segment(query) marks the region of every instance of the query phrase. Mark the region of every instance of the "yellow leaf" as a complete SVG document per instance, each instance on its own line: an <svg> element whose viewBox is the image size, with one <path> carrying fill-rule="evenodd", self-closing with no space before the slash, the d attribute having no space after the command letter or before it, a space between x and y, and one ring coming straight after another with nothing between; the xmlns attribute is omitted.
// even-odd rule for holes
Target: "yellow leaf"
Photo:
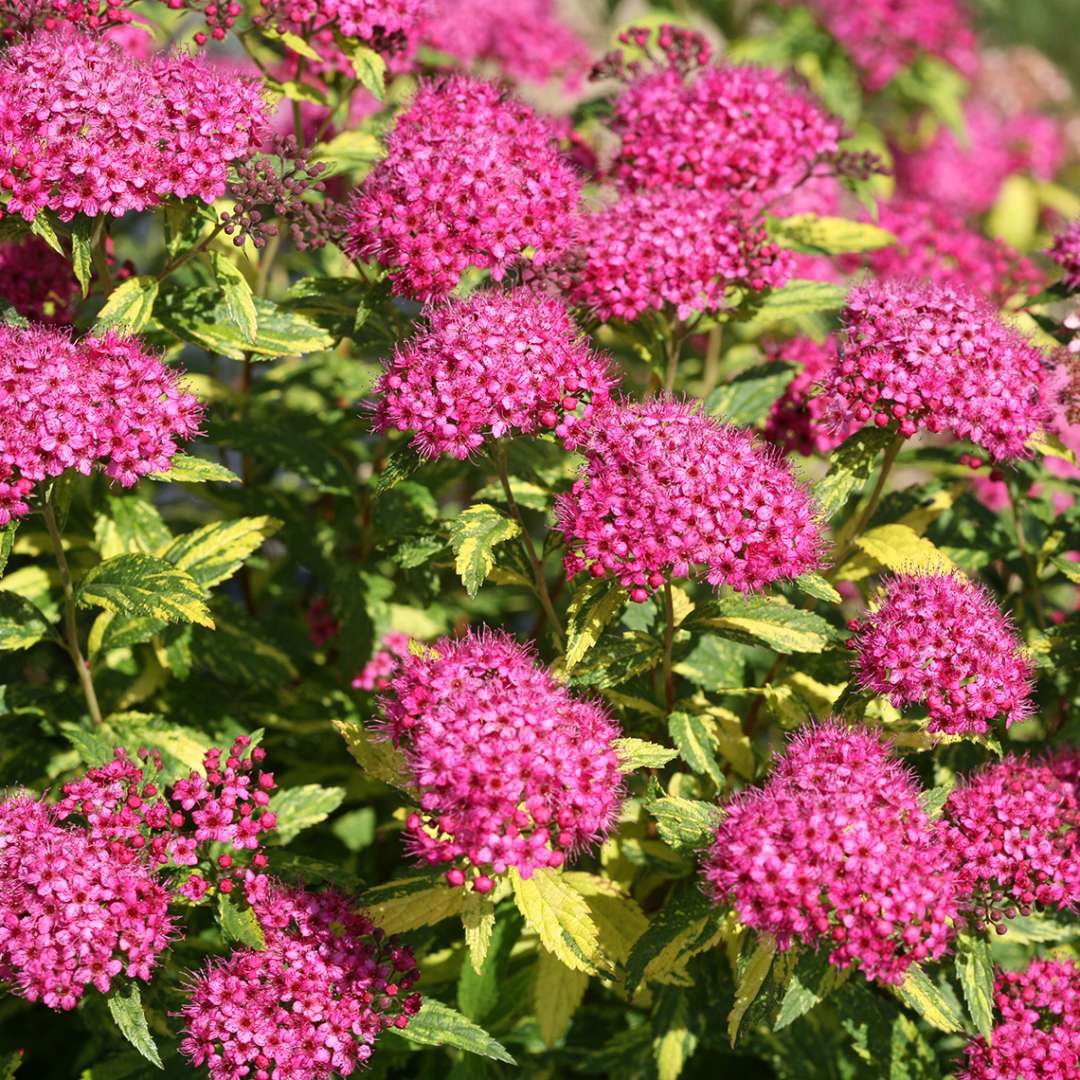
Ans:
<svg viewBox="0 0 1080 1080"><path fill-rule="evenodd" d="M736 989L734 1006L728 1018L728 1033L730 1044L734 1047L742 1019L759 992L770 970L776 950L776 940L769 936L762 936L749 960L745 970L739 979Z"/></svg>
<svg viewBox="0 0 1080 1080"><path fill-rule="evenodd" d="M364 893L358 900L358 906L366 910L374 922L387 933L402 933L422 927L434 925L442 920L462 913L467 895L464 889L434 883L430 877L416 877L378 886Z"/></svg>
<svg viewBox="0 0 1080 1080"><path fill-rule="evenodd" d="M563 877L585 900L598 933L600 945L603 954L624 965L633 946L648 927L648 921L637 903L615 882L607 878L579 871L564 872Z"/></svg>
<svg viewBox="0 0 1080 1080"><path fill-rule="evenodd" d="M538 935L543 946L568 967L594 975L610 965L601 954L598 931L585 898L565 880L559 872L546 868L535 871L528 880L522 879L516 870L511 872L511 882L516 903L528 926Z"/></svg>
<svg viewBox="0 0 1080 1080"><path fill-rule="evenodd" d="M880 566L897 572L934 572L954 569L955 565L945 554L930 541L920 536L908 525L895 523L871 529L856 540L856 546ZM844 570L840 576L847 576Z"/></svg>
<svg viewBox="0 0 1080 1080"><path fill-rule="evenodd" d="M350 753L367 775L384 783L401 788L407 787L408 781L402 756L389 740L374 741L358 720L332 720L333 725L344 738Z"/></svg>
<svg viewBox="0 0 1080 1080"><path fill-rule="evenodd" d="M541 946L533 989L533 1005L540 1036L546 1046L550 1048L556 1045L569 1026L574 1014L582 1001L589 982L589 974L569 968L555 956Z"/></svg>
<svg viewBox="0 0 1080 1080"><path fill-rule="evenodd" d="M489 898L470 890L466 895L461 916L470 961L477 974L481 974L490 945L495 921L495 905Z"/></svg>

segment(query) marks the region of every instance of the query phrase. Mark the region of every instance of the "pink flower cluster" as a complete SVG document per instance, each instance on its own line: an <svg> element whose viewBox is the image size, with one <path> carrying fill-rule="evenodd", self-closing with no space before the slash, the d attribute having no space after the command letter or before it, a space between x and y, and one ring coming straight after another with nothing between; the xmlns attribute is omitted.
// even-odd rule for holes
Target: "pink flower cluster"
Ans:
<svg viewBox="0 0 1080 1080"><path fill-rule="evenodd" d="M766 422L764 437L788 453L794 452L804 455L827 454L842 442L849 432L843 427L838 429L826 424L826 403L822 397L813 395L813 390L837 362L838 344L835 335L830 334L821 343L804 336L781 342L769 342L765 344L766 359L800 365L800 370L774 403Z"/></svg>
<svg viewBox="0 0 1080 1080"><path fill-rule="evenodd" d="M91 985L106 994L117 977L147 980L173 934L173 922L168 913L169 896L144 862L118 860L105 842L90 830L61 826L52 809L23 795L0 802L0 980L9 983L19 996L55 1009L73 1010Z"/></svg>
<svg viewBox="0 0 1080 1080"><path fill-rule="evenodd" d="M947 838L954 853L962 892L975 896L982 919L998 924L1018 912L1027 916L1036 904L1073 911L1080 900L1080 792L1077 787L1079 757L1075 751L1065 751L1040 760L1011 755L972 774L948 796L943 815L948 824Z"/></svg>
<svg viewBox="0 0 1080 1080"><path fill-rule="evenodd" d="M144 352L136 339L120 337L111 331L73 343L66 332L38 327L23 328L0 324L0 525L28 512L27 498L34 486L71 468L87 474L98 464L107 476L127 487L149 472L166 471L177 448L176 441L196 435L202 409L196 398L179 390L177 370L165 366L158 357Z"/></svg>
<svg viewBox="0 0 1080 1080"><path fill-rule="evenodd" d="M1063 271L1063 282L1071 290L1080 289L1080 219L1073 222L1054 238L1053 244L1048 253L1053 260Z"/></svg>
<svg viewBox="0 0 1080 1080"><path fill-rule="evenodd" d="M370 1058L377 1034L389 1027L404 1028L420 1006L419 994L408 994L419 975L411 951L377 929L345 896L332 890L318 894L274 884L254 907L267 946L261 952L243 948L205 966L191 981L188 1000L180 1012L187 1023L179 1050L195 1067L207 1066L211 1080L230 1080L244 1076L257 1080L323 1080L350 1075Z"/></svg>
<svg viewBox="0 0 1080 1080"><path fill-rule="evenodd" d="M961 0L861 0L857 4L847 0L810 0L808 5L829 32L842 45L858 68L868 89L879 90L903 69L908 67L922 54L939 57L970 78L978 66L975 36Z"/></svg>
<svg viewBox="0 0 1080 1080"><path fill-rule="evenodd" d="M73 308L79 294L79 286L66 259L35 236L18 242L0 247L0 300L7 302L24 318L52 325L71 324L73 316Z"/></svg>
<svg viewBox="0 0 1080 1080"><path fill-rule="evenodd" d="M673 186L694 188L733 197L745 208L790 191L810 175L816 162L837 150L843 131L841 122L827 114L805 94L791 87L782 75L768 69L745 66L689 66L677 61L636 75L614 102L610 125L622 142L609 170L616 183L625 191ZM695 57L708 58L708 45L699 37Z"/></svg>
<svg viewBox="0 0 1080 1080"><path fill-rule="evenodd" d="M353 689L368 691L387 689L400 668L401 661L409 656L409 635L398 632L392 632L385 635L382 640L382 646L368 662L360 673L353 678L351 685Z"/></svg>
<svg viewBox="0 0 1080 1080"><path fill-rule="evenodd" d="M1076 1080L1080 1056L1080 967L1068 959L1035 958L1023 972L999 970L995 982L995 1004L1002 1019L994 1026L990 1045L981 1035L966 1045L964 1067L956 1073L957 1080Z"/></svg>
<svg viewBox="0 0 1080 1080"><path fill-rule="evenodd" d="M458 75L439 81L424 83L389 135L387 156L371 171L349 208L344 249L353 258L373 258L392 271L395 291L424 300L450 293L468 267L489 269L497 281L531 249L534 265L541 266L564 250L572 230L580 185L570 164L559 156L552 126L521 101L503 94L494 84Z"/></svg>
<svg viewBox="0 0 1080 1080"><path fill-rule="evenodd" d="M89 31L98 31L114 27L124 27L132 21L132 15L126 6L126 0L4 0L0 15L0 42L6 45L17 37L28 34L41 27L54 28L67 24Z"/></svg>
<svg viewBox="0 0 1080 1080"><path fill-rule="evenodd" d="M746 215L735 202L715 193L671 187L623 195L611 204L582 215L577 225L575 250L554 275L572 302L606 321L617 317L631 321L650 309L660 311L669 306L684 321L697 312L723 309L735 288L756 292L785 285L791 274L791 254L770 242L761 220Z"/></svg>
<svg viewBox="0 0 1080 1080"><path fill-rule="evenodd" d="M788 949L793 942L830 947L829 961L841 969L856 963L869 979L898 984L911 963L941 957L951 935L951 922L957 915L952 871L937 827L920 806L918 784L873 732L849 730L828 720L797 734L763 788L743 792L725 805L726 813L704 862L704 874L718 902L730 901L744 925L775 936L780 949Z"/></svg>
<svg viewBox="0 0 1080 1080"><path fill-rule="evenodd" d="M429 0L259 0L264 11L256 22L271 22L279 31L295 33L309 39L313 33L329 36L329 30L335 30L344 37L358 41L388 56L413 50Z"/></svg>
<svg viewBox="0 0 1080 1080"><path fill-rule="evenodd" d="M455 863L445 876L454 887L465 884L468 870L474 890L484 894L493 888L493 878L515 867L525 879L537 868L562 866L566 858L602 839L615 822L621 803L620 767L613 742L621 732L599 703L573 698L528 651L503 632L485 631L455 640L441 639L430 655L405 657L384 701L385 730L402 751L419 795L419 810L407 819L408 841L415 856L428 864Z"/></svg>
<svg viewBox="0 0 1080 1080"><path fill-rule="evenodd" d="M613 406L596 414L581 443L586 460L580 477L558 503L559 525L567 540L566 571L571 577L585 569L598 578L611 573L640 602L666 581L700 571L710 583L745 591L759 588L784 577L796 577L818 565L824 541L810 496L774 449L756 446L752 435L695 412L692 405L659 396L645 402Z"/></svg>
<svg viewBox="0 0 1080 1080"><path fill-rule="evenodd" d="M966 287L1000 307L1011 297L1035 292L1043 283L1044 275L1031 261L999 239L990 238L970 227L963 217L948 206L917 197L901 195L879 205L878 225L895 236L898 243L843 260L851 270L862 264L878 278L924 280L940 285Z"/></svg>
<svg viewBox="0 0 1080 1080"><path fill-rule="evenodd" d="M89 769L83 778L65 785L57 813L60 819L76 818L83 823L94 842L103 846L120 865L140 860L151 867L173 867L182 881L177 890L189 899L200 900L213 882L220 892L229 893L239 884L249 896L257 896L266 885L261 872L268 862L261 848L263 836L276 827L276 815L267 808L275 785L272 773L255 771L266 755L261 747L251 748L249 736L238 736L223 759L221 750L214 747L205 753L203 773L193 771L164 793L155 778L161 763L148 778L147 765L156 763L152 755L142 752L143 768L135 764L121 747L116 750L114 759L104 766Z"/></svg>
<svg viewBox="0 0 1080 1080"><path fill-rule="evenodd" d="M895 426L901 436L909 437L921 428L934 432L950 429L958 438L971 440L998 460L1025 455L1025 442L1051 417L1047 399L1048 374L1041 351L1029 343L1018 330L1004 324L990 303L965 288L931 284L872 280L851 290L843 315L848 335L843 357L822 384L832 424L873 422L882 427Z"/></svg>
<svg viewBox="0 0 1080 1080"><path fill-rule="evenodd" d="M570 86L576 86L588 71L592 59L589 47L559 16L554 0L505 0L495 5L488 0L432 0L424 26L424 42L468 64L480 61L493 61L510 78L525 82L542 83L559 76Z"/></svg>
<svg viewBox="0 0 1080 1080"><path fill-rule="evenodd" d="M1031 711L1032 668L1021 652L1021 644L1009 621L984 587L956 574L900 574L884 579L881 605L867 615L853 637L858 678L864 688L888 698L897 709L911 704L924 704L929 715L928 731L955 734L984 734L995 719L1004 716L1006 727L1025 718Z"/></svg>
<svg viewBox="0 0 1080 1080"><path fill-rule="evenodd" d="M157 205L163 196L198 197L208 202L224 194L228 164L254 151L267 118L259 84L184 54L158 55L145 62L126 55L116 44L68 31L42 31L8 49L0 60L0 190L8 193L7 209L31 220L42 207L52 209L65 222L78 213L119 215Z"/></svg>
<svg viewBox="0 0 1080 1080"><path fill-rule="evenodd" d="M448 454L463 461L488 439L551 430L566 443L608 397L612 381L608 359L592 350L559 300L524 287L508 292L486 290L473 292L468 298L433 306L427 311L427 325L396 351L375 385L374 427L378 430L414 431L413 446L426 457Z"/></svg>

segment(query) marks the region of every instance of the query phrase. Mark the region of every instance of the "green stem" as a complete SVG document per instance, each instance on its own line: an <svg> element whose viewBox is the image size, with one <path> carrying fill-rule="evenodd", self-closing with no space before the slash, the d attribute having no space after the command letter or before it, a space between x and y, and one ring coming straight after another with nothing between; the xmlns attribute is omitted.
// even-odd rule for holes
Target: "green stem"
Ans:
<svg viewBox="0 0 1080 1080"><path fill-rule="evenodd" d="M111 272L108 265L106 221L105 216L99 216L95 221L91 234L90 242L91 248L91 261L95 272L103 288L103 292L106 297L113 291L114 284Z"/></svg>
<svg viewBox="0 0 1080 1080"><path fill-rule="evenodd" d="M60 574L64 600L64 625L63 638L66 649L76 670L92 722L96 725L103 724L103 718L92 679L90 668L80 648L77 625L74 593L69 566L64 551L62 538L53 507L46 499L42 511Z"/></svg>
<svg viewBox="0 0 1080 1080"><path fill-rule="evenodd" d="M1019 551L1026 570L1027 585L1037 624L1040 630L1046 630L1046 620L1039 582L1038 570L1027 540L1018 493L1015 488L1014 478L1010 476L1006 481L1006 488Z"/></svg>
<svg viewBox="0 0 1080 1080"><path fill-rule="evenodd" d="M667 713L671 713L674 703L674 677L672 659L675 628L674 611L671 582L666 580L664 587L664 599L665 625L663 649L663 676L664 696Z"/></svg>
<svg viewBox="0 0 1080 1080"><path fill-rule="evenodd" d="M156 279L159 284L166 278L197 255L206 250L210 244L223 230L224 226L220 221L203 240L183 253L175 259L167 263Z"/></svg>
<svg viewBox="0 0 1080 1080"><path fill-rule="evenodd" d="M560 652L564 649L564 638L559 619L554 607L548 587L543 564L512 492L509 479L505 447L500 440L495 440L491 452L491 458L505 495L510 511L520 530L520 535L533 572L536 593L547 620L551 627Z"/></svg>
<svg viewBox="0 0 1080 1080"><path fill-rule="evenodd" d="M700 397L705 398L714 390L718 383L721 369L720 360L723 336L723 326L717 325L708 331L707 342L703 366L703 376Z"/></svg>
<svg viewBox="0 0 1080 1080"><path fill-rule="evenodd" d="M663 389L665 393L670 394L674 391L677 378L678 368L683 338L672 328L665 337L666 368L663 383Z"/></svg>

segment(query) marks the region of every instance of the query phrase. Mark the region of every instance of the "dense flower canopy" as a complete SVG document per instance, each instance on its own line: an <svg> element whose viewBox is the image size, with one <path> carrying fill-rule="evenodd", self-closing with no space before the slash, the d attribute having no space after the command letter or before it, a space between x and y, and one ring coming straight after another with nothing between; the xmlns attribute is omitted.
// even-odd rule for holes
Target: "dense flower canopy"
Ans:
<svg viewBox="0 0 1080 1080"><path fill-rule="evenodd" d="M764 431L765 438L787 451L808 455L815 453L827 453L841 443L849 432L844 427L836 428L827 423L825 399L814 394L816 387L838 361L838 340L830 333L821 343L809 337L798 337L782 342L771 342L766 344L766 355L769 360L799 365L799 369L783 393L772 405Z"/></svg>
<svg viewBox="0 0 1080 1080"><path fill-rule="evenodd" d="M419 795L419 811L407 819L408 844L418 859L429 864L454 863L446 876L451 885L470 883L479 893L491 890L492 880L514 866L525 879L536 869L561 867L566 859L603 838L612 827L621 804L621 780L614 742L620 730L599 702L575 698L536 662L530 651L502 632L480 631L456 640L443 639L424 655L405 657L383 702L386 732L403 749L409 773Z"/></svg>
<svg viewBox="0 0 1080 1080"><path fill-rule="evenodd" d="M810 496L773 449L756 445L752 435L696 412L690 404L659 397L646 402L615 405L596 414L580 445L586 461L579 479L558 504L559 524L567 539L566 571L570 577L586 569L598 578L610 574L638 600L670 580L699 573L711 583L748 591L813 569L819 562L823 541Z"/></svg>

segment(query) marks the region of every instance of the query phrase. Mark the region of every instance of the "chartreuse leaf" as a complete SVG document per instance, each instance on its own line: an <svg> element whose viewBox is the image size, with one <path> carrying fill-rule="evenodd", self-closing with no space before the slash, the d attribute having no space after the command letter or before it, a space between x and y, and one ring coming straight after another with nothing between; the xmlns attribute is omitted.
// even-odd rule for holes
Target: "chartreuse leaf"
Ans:
<svg viewBox="0 0 1080 1080"><path fill-rule="evenodd" d="M1076 563L1057 556L1052 556L1051 561L1056 568L1072 583L1080 584L1080 563Z"/></svg>
<svg viewBox="0 0 1080 1080"><path fill-rule="evenodd" d="M212 481L230 483L240 482L240 477L224 466L206 459L196 457L183 453L176 453L171 460L169 470L164 473L149 474L150 479L167 482L199 483Z"/></svg>
<svg viewBox="0 0 1080 1080"><path fill-rule="evenodd" d="M592 920L597 929L602 955L619 964L626 963L636 942L647 929L649 924L639 905L620 885L606 877L579 871L566 871L562 874L567 883L584 898Z"/></svg>
<svg viewBox="0 0 1080 1080"><path fill-rule="evenodd" d="M243 341L249 343L255 342L258 332L258 318L253 291L247 279L237 265L221 252L212 252L210 257L216 281L221 291L224 318L237 329Z"/></svg>
<svg viewBox="0 0 1080 1080"><path fill-rule="evenodd" d="M956 958L956 970L967 1007L978 1032L989 1042L994 1024L994 969L990 943L984 938L968 933L959 935Z"/></svg>
<svg viewBox="0 0 1080 1080"><path fill-rule="evenodd" d="M821 575L816 572L810 571L795 579L794 584L803 592L816 599L831 603L840 603L842 599L841 594Z"/></svg>
<svg viewBox="0 0 1080 1080"><path fill-rule="evenodd" d="M856 547L882 567L895 571L912 572L936 572L953 569L954 565L947 555L929 540L920 536L909 526L898 522L870 529L855 540Z"/></svg>
<svg viewBox="0 0 1080 1080"><path fill-rule="evenodd" d="M29 648L43 639L54 634L47 616L33 601L19 594L9 590L0 590L0 651L14 651Z"/></svg>
<svg viewBox="0 0 1080 1080"><path fill-rule="evenodd" d="M811 280L794 279L784 286L769 293L753 311L751 320L755 326L772 324L796 317L825 312L838 311L843 305L846 294L844 289L830 283Z"/></svg>
<svg viewBox="0 0 1080 1080"><path fill-rule="evenodd" d="M160 558L138 553L129 553L106 560L91 569L82 580L76 593L76 602L83 607L98 606L117 614L149 616L169 622L178 621L194 622L212 629L214 624L205 602L205 592L189 574Z"/></svg>
<svg viewBox="0 0 1080 1080"><path fill-rule="evenodd" d="M510 875L516 903L528 926L537 933L543 946L569 968L593 974L610 965L601 954L598 931L584 897L557 871L544 868L535 871L526 881L514 870Z"/></svg>
<svg viewBox="0 0 1080 1080"><path fill-rule="evenodd" d="M495 905L489 898L471 890L466 895L461 914L461 918L471 965L478 975L482 972L491 943L495 924Z"/></svg>
<svg viewBox="0 0 1080 1080"><path fill-rule="evenodd" d="M455 1010L435 999L428 996L417 1014L411 1018L406 1029L388 1028L390 1032L417 1044L455 1048L508 1064L516 1066L516 1061L502 1045L481 1028Z"/></svg>
<svg viewBox="0 0 1080 1080"><path fill-rule="evenodd" d="M324 787L318 784L307 784L279 791L271 798L269 807L277 816L275 839L282 844L287 844L300 832L324 820L340 806L345 796L345 789L338 787Z"/></svg>
<svg viewBox="0 0 1080 1080"><path fill-rule="evenodd" d="M453 888L430 876L417 876L374 887L361 895L357 902L358 906L366 909L375 923L388 933L402 933L422 927L434 925L446 918L460 915L464 909L465 889Z"/></svg>
<svg viewBox="0 0 1080 1080"><path fill-rule="evenodd" d="M254 912L249 906L242 911L227 894L218 893L217 919L225 938L230 942L260 951L265 948L265 941L262 929Z"/></svg>
<svg viewBox="0 0 1080 1080"><path fill-rule="evenodd" d="M678 755L678 751L658 744L631 737L625 737L615 740L614 745L619 761L620 771L628 773L640 768L661 768Z"/></svg>
<svg viewBox="0 0 1080 1080"><path fill-rule="evenodd" d="M780 246L807 253L831 255L864 252L890 246L896 242L896 237L886 230L874 225L840 217L819 216L810 212L778 219L770 223L769 232Z"/></svg>
<svg viewBox="0 0 1080 1080"><path fill-rule="evenodd" d="M735 1046L740 1026L743 1018L764 984L772 965L776 951L776 940L768 935L760 935L753 950L747 957L741 957L738 967L734 1006L729 1014L727 1028L730 1045Z"/></svg>
<svg viewBox="0 0 1080 1080"><path fill-rule="evenodd" d="M389 740L373 740L359 720L332 720L333 725L345 740L349 752L369 777L402 789L406 784L406 775L402 755Z"/></svg>
<svg viewBox="0 0 1080 1080"><path fill-rule="evenodd" d="M778 362L756 367L741 374L730 382L717 388L708 395L704 402L704 410L727 423L739 426L750 426L759 424L767 418L773 405L796 375L797 369L794 365Z"/></svg>
<svg viewBox="0 0 1080 1080"><path fill-rule="evenodd" d="M533 988L533 1010L541 1039L549 1049L556 1045L568 1029L574 1015L582 1001L589 982L589 974L568 967L558 958L541 946L539 952Z"/></svg>
<svg viewBox="0 0 1080 1080"><path fill-rule="evenodd" d="M506 517L491 504L477 503L463 510L450 526L450 540L455 556L455 567L469 595L475 596L494 565L494 547L516 536L521 532L517 523Z"/></svg>
<svg viewBox="0 0 1080 1080"><path fill-rule="evenodd" d="M142 1004L140 991L137 983L131 983L126 990L113 992L106 998L110 1013L121 1033L142 1056L161 1070L163 1066L155 1041L149 1030Z"/></svg>
<svg viewBox="0 0 1080 1080"><path fill-rule="evenodd" d="M344 171L366 170L385 155L385 147L373 133L358 131L346 131L339 134L327 142L320 143L313 147L310 155L311 159L326 163L328 167L322 175L331 176Z"/></svg>
<svg viewBox="0 0 1080 1080"><path fill-rule="evenodd" d="M949 1033L960 1031L964 1026L963 1018L952 1003L930 979L920 965L913 965L907 972L901 985L893 987L893 991L900 1000L920 1014L928 1023L944 1032Z"/></svg>
<svg viewBox="0 0 1080 1080"><path fill-rule="evenodd" d="M162 558L187 573L204 589L208 589L232 576L248 556L261 546L264 540L275 533L283 525L280 520L265 515L208 524L173 540L159 553Z"/></svg>
<svg viewBox="0 0 1080 1080"><path fill-rule="evenodd" d="M92 269L92 259L91 236L94 220L80 213L73 221L71 230L72 268L80 287L82 296L87 296L90 288Z"/></svg>
<svg viewBox="0 0 1080 1080"><path fill-rule="evenodd" d="M656 821L659 834L666 844L676 849L694 849L702 847L710 842L720 815L719 810L714 804L700 800L664 796L645 803L646 808Z"/></svg>
<svg viewBox="0 0 1080 1080"><path fill-rule="evenodd" d="M124 553L137 552L151 554L159 547L171 541L171 534L154 505L147 500L131 495L121 496L107 495L104 510L95 517L94 534L98 551L102 558L110 558Z"/></svg>
<svg viewBox="0 0 1080 1080"><path fill-rule="evenodd" d="M675 711L668 717L668 730L684 761L696 772L707 775L719 786L723 786L724 778L716 759L711 731L706 720L699 715L687 712Z"/></svg>
<svg viewBox="0 0 1080 1080"><path fill-rule="evenodd" d="M764 645L780 653L819 653L838 638L838 633L826 620L810 612L792 606L778 599L744 596L729 596L707 603L697 610L692 618L693 624L738 641Z"/></svg>
<svg viewBox="0 0 1080 1080"><path fill-rule="evenodd" d="M156 278L146 275L130 277L113 289L97 317L94 329L98 332L109 329L113 329L136 333L142 330L150 320L159 291L159 284Z"/></svg>
<svg viewBox="0 0 1080 1080"><path fill-rule="evenodd" d="M382 100L385 94L386 64L383 55L364 45L341 39L341 43L360 84L376 98Z"/></svg>
<svg viewBox="0 0 1080 1080"><path fill-rule="evenodd" d="M856 488L861 487L870 476L878 456L893 439L893 432L875 427L867 427L854 434L832 452L829 471L813 486L813 493L816 504L823 518L832 518L845 504Z"/></svg>
<svg viewBox="0 0 1080 1080"><path fill-rule="evenodd" d="M699 1019L691 1011L686 991L674 988L664 988L659 994L652 1020L653 1034L653 1053L657 1071L657 1080L677 1080L699 1044L699 1036L695 1022Z"/></svg>
<svg viewBox="0 0 1080 1080"><path fill-rule="evenodd" d="M600 579L590 578L583 586L576 590L568 606L566 621L567 644L564 663L566 671L571 671L587 654L597 642L604 630L623 607L628 595L614 580L606 578Z"/></svg>

